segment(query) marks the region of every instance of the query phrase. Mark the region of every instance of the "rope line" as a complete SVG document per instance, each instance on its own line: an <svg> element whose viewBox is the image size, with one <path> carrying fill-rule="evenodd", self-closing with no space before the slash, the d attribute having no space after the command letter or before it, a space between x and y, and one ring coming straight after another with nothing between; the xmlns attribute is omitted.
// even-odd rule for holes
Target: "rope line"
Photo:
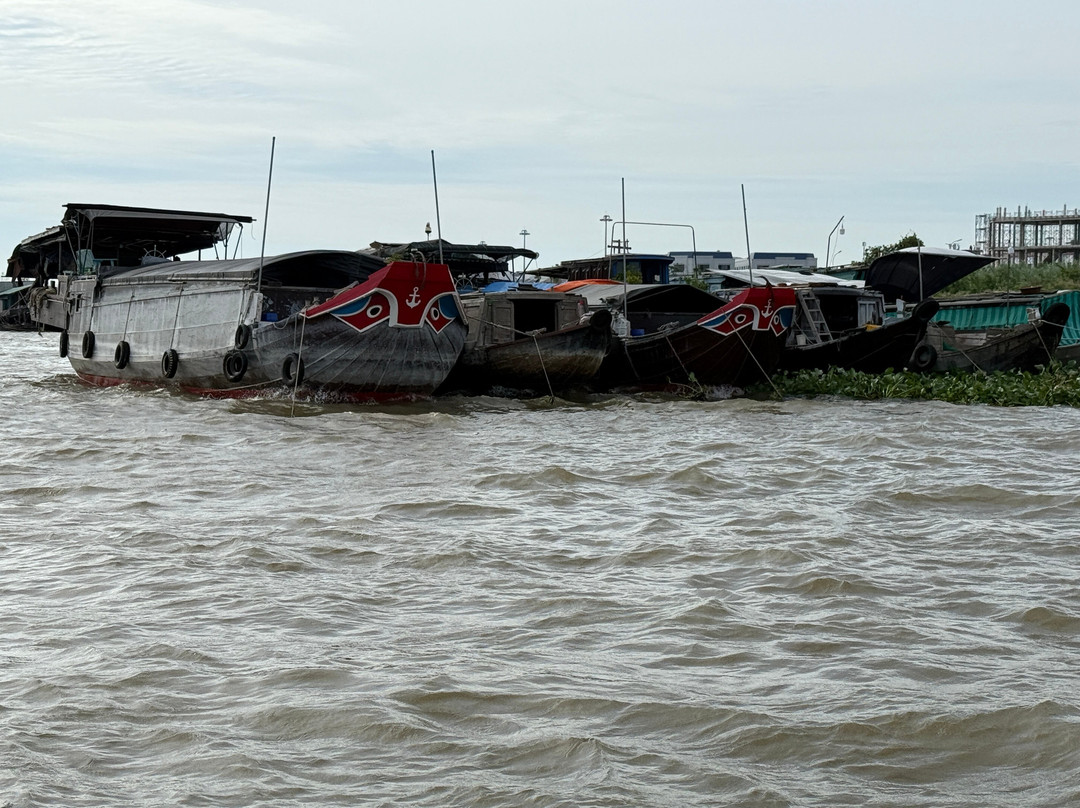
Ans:
<svg viewBox="0 0 1080 808"><path fill-rule="evenodd" d="M297 391L300 380L300 370L302 366L302 352L303 348L306 323L307 318L301 315L301 321L300 338L297 355L297 361L294 373L294 382L291 396L290 417L294 415Z"/></svg>

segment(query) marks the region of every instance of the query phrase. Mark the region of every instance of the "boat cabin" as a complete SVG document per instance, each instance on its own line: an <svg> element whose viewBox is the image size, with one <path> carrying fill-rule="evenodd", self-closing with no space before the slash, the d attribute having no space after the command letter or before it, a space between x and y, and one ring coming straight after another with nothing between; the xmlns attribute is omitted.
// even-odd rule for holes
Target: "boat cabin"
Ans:
<svg viewBox="0 0 1080 808"><path fill-rule="evenodd" d="M223 214L110 205L68 203L60 225L23 240L15 249L8 263L8 275L14 278L33 277L36 285L42 285L62 273L107 275L125 269L176 260L182 255L209 250L215 250L215 258L228 258L229 238L235 229L253 221L252 217ZM216 254L220 246L223 255Z"/></svg>
<svg viewBox="0 0 1080 808"><path fill-rule="evenodd" d="M462 307L469 320L469 331L466 343L467 350L476 346L502 344L545 333L553 333L579 324L587 312L585 300L577 295L550 292L522 285L515 289L496 293L469 293L461 296Z"/></svg>
<svg viewBox="0 0 1080 808"><path fill-rule="evenodd" d="M552 267L538 270L537 275L563 281L606 280L624 281L633 284L666 284L670 282L670 266L675 259L669 255L662 255L629 253L595 258L564 261Z"/></svg>

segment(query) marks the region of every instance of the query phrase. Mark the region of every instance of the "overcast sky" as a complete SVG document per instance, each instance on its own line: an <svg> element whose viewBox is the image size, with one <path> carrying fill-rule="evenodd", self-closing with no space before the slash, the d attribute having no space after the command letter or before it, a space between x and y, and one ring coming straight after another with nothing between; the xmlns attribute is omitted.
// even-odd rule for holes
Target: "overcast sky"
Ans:
<svg viewBox="0 0 1080 808"><path fill-rule="evenodd" d="M917 232L928 244L973 243L975 216L1001 207L1080 208L1080 74L1075 64L1080 8L1077 0L745 0L609 0L438 0L0 0L0 251L60 221L64 202L89 202L249 214L259 220L245 232L242 255L258 255L265 223L267 254L310 248L361 248L372 242L422 239L426 222L437 228L431 154L435 153L442 237L453 242L521 245L523 228L542 265L603 253L604 215L621 218L624 181L626 220L674 224L678 227L628 226L629 245L637 251L718 250L747 253L740 186L745 186L751 250L814 251L823 265L830 233L842 215L845 234L832 237L835 264L858 258L863 249ZM276 139L269 216L264 218L272 137Z"/></svg>

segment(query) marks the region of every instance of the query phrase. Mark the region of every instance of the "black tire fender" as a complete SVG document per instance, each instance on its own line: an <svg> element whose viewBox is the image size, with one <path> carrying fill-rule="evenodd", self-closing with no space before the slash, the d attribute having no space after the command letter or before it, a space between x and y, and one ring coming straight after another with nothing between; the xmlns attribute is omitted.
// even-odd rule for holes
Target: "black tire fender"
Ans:
<svg viewBox="0 0 1080 808"><path fill-rule="evenodd" d="M920 343L914 350L909 362L909 366L911 370L920 371L926 371L931 369L937 361L937 351L933 346L927 343Z"/></svg>
<svg viewBox="0 0 1080 808"><path fill-rule="evenodd" d="M252 329L250 325L241 323L243 324L238 325L235 334L234 342L236 350L242 350L247 347L250 342L252 335Z"/></svg>
<svg viewBox="0 0 1080 808"><path fill-rule="evenodd" d="M89 359L93 356L95 344L95 336L93 331L87 330L83 335L81 349L83 358Z"/></svg>
<svg viewBox="0 0 1080 808"><path fill-rule="evenodd" d="M162 354L161 364L162 374L167 378L173 378L177 371L179 363L178 352L171 348Z"/></svg>
<svg viewBox="0 0 1080 808"><path fill-rule="evenodd" d="M223 361L223 372L229 381L235 383L241 381L248 367L248 360L246 355L242 350L229 350L224 356Z"/></svg>
<svg viewBox="0 0 1080 808"><path fill-rule="evenodd" d="M129 364L130 358L130 344L126 341L120 341L117 345L114 354L114 366L118 369L123 369Z"/></svg>
<svg viewBox="0 0 1080 808"><path fill-rule="evenodd" d="M69 337L68 332L65 330L61 332L59 340L59 355L63 358L68 356L69 350Z"/></svg>
<svg viewBox="0 0 1080 808"><path fill-rule="evenodd" d="M282 381L289 385L298 385L302 383L304 378L304 363L301 357L296 353L290 353L285 358L282 365L281 372Z"/></svg>

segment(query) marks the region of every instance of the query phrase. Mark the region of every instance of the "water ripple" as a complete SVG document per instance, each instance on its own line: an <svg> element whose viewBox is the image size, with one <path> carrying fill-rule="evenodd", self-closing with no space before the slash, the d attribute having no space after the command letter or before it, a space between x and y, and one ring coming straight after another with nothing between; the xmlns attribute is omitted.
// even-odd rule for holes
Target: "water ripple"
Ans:
<svg viewBox="0 0 1080 808"><path fill-rule="evenodd" d="M268 397L234 402L80 384L56 355L54 340L7 334L0 404L11 412L0 479L0 790L6 805L145 805L792 806L1072 805L1080 798L1080 719L1073 690L1080 656L1080 601L1075 588L1080 415L1064 408L1013 410L914 402L684 400L664 396L604 396L567 399L458 398L380 407Z"/></svg>

